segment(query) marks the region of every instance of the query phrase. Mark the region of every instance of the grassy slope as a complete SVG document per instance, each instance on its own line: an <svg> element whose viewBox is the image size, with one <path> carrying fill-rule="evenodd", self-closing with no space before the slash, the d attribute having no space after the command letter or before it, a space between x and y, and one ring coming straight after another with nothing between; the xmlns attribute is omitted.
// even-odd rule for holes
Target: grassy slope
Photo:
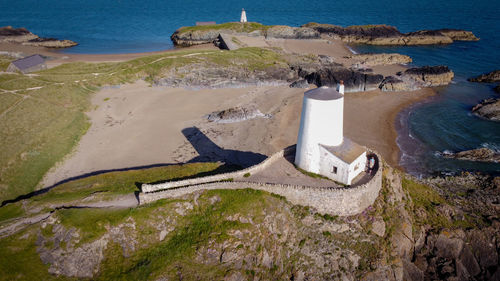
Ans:
<svg viewBox="0 0 500 281"><path fill-rule="evenodd" d="M215 66L231 66L244 67L250 70L262 69L272 65L276 62L283 63L283 59L274 51L255 48L244 48L233 52L209 50L181 51L145 57L121 63L70 63L51 69L38 72L36 78L14 74L0 74L0 148L0 202L33 191L46 172L72 150L90 125L84 112L90 110L90 97L100 86L127 83L141 78L151 81L166 74L172 69L191 63L205 63ZM33 87L43 87L39 89L25 90Z"/></svg>

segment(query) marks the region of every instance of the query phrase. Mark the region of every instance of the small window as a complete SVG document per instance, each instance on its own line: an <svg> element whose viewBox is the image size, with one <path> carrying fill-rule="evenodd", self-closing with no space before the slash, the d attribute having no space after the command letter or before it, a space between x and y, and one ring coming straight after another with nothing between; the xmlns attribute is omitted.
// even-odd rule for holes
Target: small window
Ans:
<svg viewBox="0 0 500 281"><path fill-rule="evenodd" d="M337 167L335 166L333 166L332 171L332 173L337 174Z"/></svg>
<svg viewBox="0 0 500 281"><path fill-rule="evenodd" d="M354 170L355 171L359 169L359 163L355 165Z"/></svg>

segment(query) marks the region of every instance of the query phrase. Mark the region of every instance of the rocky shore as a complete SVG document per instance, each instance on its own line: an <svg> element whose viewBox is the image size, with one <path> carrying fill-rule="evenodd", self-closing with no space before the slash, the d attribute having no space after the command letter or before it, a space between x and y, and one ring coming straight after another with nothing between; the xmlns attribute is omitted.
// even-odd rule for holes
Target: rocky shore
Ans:
<svg viewBox="0 0 500 281"><path fill-rule="evenodd" d="M293 88L306 88L311 84L318 86L336 87L342 79L345 85L345 92L361 92L379 89L383 91L412 91L428 87L440 86L449 84L454 76L453 72L445 66L427 66L409 69L396 76L383 77L384 75L367 72L362 69L349 68L334 62L333 58L326 56L317 56L313 59L297 56L285 63L275 64L269 67L254 69L220 65L216 67L210 64L199 63L195 64L189 64L173 69L162 77L154 80L153 85L160 86L196 88L235 88L262 85L289 85Z"/></svg>
<svg viewBox="0 0 500 281"><path fill-rule="evenodd" d="M456 159L463 160L475 161L488 162L500 162L500 153L491 149L487 148L477 148L479 149L468 150L455 153L447 152L442 153L443 157Z"/></svg>
<svg viewBox="0 0 500 281"><path fill-rule="evenodd" d="M500 121L500 98L491 98L482 101L477 105L472 108L472 112L477 115L486 119L494 121Z"/></svg>
<svg viewBox="0 0 500 281"><path fill-rule="evenodd" d="M500 82L500 70L495 70L495 71L477 76L477 77L470 78L467 80L473 82L490 83L496 83ZM494 89L495 92L500 93L500 84L498 84Z"/></svg>
<svg viewBox="0 0 500 281"><path fill-rule="evenodd" d="M318 39L322 37L327 37L341 40L347 43L367 44L376 45L415 45L448 44L457 41L475 41L479 40L472 32L468 31L451 29L429 30L425 30L408 33L401 33L397 28L386 25L371 25L343 27L327 24L309 23L299 27L293 27L280 25L274 26L267 26L256 23L235 23L237 22L199 27L184 27L180 28L173 33L171 38L175 46L189 46L215 42L219 34L228 34L254 36L263 36L267 38L298 39Z"/></svg>
<svg viewBox="0 0 500 281"><path fill-rule="evenodd" d="M468 31L452 29L424 30L407 33L401 33L396 27L385 25L367 25L343 27L329 24L308 23L302 26L311 28L317 31L322 35L342 40L347 43L378 45L420 45L443 44L453 43L453 41L475 41L480 40L472 32Z"/></svg>
<svg viewBox="0 0 500 281"><path fill-rule="evenodd" d="M54 48L65 48L75 46L79 44L70 40L60 40L53 38L43 38L36 35L24 28L14 28L10 26L5 27L0 27L0 43L4 42L7 43L14 43L21 44L27 46L39 47Z"/></svg>
<svg viewBox="0 0 500 281"><path fill-rule="evenodd" d="M383 53L379 54L356 54L346 57L352 59L359 62L360 65L365 66L391 65L392 64L407 64L412 62L412 58L406 55L399 54L395 53Z"/></svg>

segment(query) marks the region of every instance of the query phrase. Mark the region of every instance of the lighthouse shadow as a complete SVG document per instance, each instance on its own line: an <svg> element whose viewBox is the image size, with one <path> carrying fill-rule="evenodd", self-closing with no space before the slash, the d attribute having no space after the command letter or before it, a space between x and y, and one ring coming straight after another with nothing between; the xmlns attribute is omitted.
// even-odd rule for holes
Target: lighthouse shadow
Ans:
<svg viewBox="0 0 500 281"><path fill-rule="evenodd" d="M188 161L188 163L203 162L222 162L228 165L236 165L245 168L258 164L265 160L268 156L261 154L248 151L244 151L225 149L216 144L196 127L189 127L182 130L182 133L191 144L198 154L199 155Z"/></svg>

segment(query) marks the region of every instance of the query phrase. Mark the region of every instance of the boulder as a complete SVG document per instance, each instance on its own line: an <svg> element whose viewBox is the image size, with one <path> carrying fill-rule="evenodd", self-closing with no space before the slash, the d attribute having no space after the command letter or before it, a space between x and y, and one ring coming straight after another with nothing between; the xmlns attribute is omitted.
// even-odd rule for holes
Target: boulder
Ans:
<svg viewBox="0 0 500 281"><path fill-rule="evenodd" d="M358 54L352 55L348 57L357 61L364 65L371 66L383 65L398 64L407 64L412 62L412 59L408 56L395 53L384 53L380 54Z"/></svg>
<svg viewBox="0 0 500 281"><path fill-rule="evenodd" d="M425 87L437 86L448 85L452 80L455 74L446 66L423 66L425 67L410 68L404 72L403 76L408 77L420 83Z"/></svg>
<svg viewBox="0 0 500 281"><path fill-rule="evenodd" d="M469 78L468 81L475 82L483 82L487 83L500 82L500 70L495 70L495 71L477 76L478 77ZM497 86L497 88L500 87L500 86Z"/></svg>
<svg viewBox="0 0 500 281"><path fill-rule="evenodd" d="M498 93L500 93L500 85L498 85L493 89Z"/></svg>
<svg viewBox="0 0 500 281"><path fill-rule="evenodd" d="M262 113L254 106L250 106L248 107L238 107L230 108L225 110L213 112L207 115L206 117L209 121L213 122L222 123L232 123L239 122L256 118L261 117L267 117Z"/></svg>
<svg viewBox="0 0 500 281"><path fill-rule="evenodd" d="M500 153L488 148L477 148L479 149L468 150L455 153L445 152L442 155L447 158L452 158L456 159L473 161L490 162L500 162Z"/></svg>
<svg viewBox="0 0 500 281"><path fill-rule="evenodd" d="M75 46L79 44L70 40L60 40L53 38L43 38L36 35L24 28L14 28L11 26L7 26L5 27L0 27L0 42L16 43L24 45L40 47L55 48L65 48Z"/></svg>
<svg viewBox="0 0 500 281"><path fill-rule="evenodd" d="M472 112L477 115L484 118L494 121L500 121L500 99L498 98L492 98L481 101L478 105L477 105L472 108Z"/></svg>
<svg viewBox="0 0 500 281"><path fill-rule="evenodd" d="M290 88L307 88L309 87L309 83L304 79L300 79L302 80L298 80L294 82L289 85Z"/></svg>

